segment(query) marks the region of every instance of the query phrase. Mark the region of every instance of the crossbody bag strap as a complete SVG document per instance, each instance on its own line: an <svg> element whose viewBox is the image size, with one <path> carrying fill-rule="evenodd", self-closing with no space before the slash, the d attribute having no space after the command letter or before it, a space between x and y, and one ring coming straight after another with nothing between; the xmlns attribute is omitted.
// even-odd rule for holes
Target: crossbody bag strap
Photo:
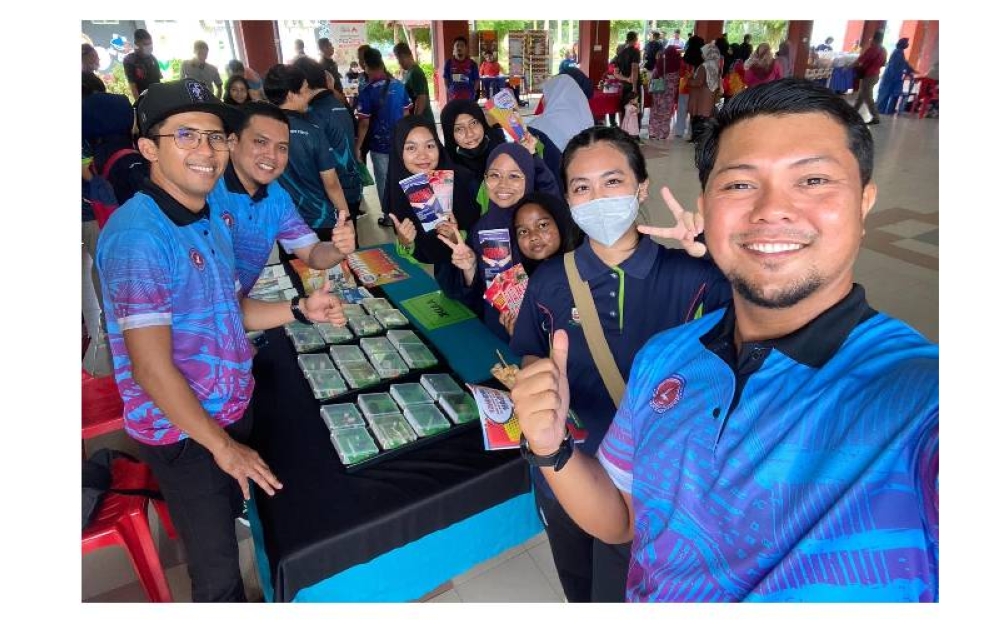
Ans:
<svg viewBox="0 0 1000 625"><path fill-rule="evenodd" d="M563 258L569 284L573 299L580 315L580 322L592 357L603 381L616 407L619 407L625 388L625 381L615 362L598 317L597 309L588 284L581 279L575 261L575 251L564 254Z"/></svg>

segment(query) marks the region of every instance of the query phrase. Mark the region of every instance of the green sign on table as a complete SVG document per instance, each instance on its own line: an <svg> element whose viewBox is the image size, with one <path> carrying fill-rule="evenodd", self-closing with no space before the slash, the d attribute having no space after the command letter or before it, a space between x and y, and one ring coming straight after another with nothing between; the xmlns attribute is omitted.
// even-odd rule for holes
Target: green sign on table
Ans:
<svg viewBox="0 0 1000 625"><path fill-rule="evenodd" d="M439 290L402 301L399 305L413 316L422 325L429 330L433 330L466 320L475 318L475 314L461 303L449 298Z"/></svg>

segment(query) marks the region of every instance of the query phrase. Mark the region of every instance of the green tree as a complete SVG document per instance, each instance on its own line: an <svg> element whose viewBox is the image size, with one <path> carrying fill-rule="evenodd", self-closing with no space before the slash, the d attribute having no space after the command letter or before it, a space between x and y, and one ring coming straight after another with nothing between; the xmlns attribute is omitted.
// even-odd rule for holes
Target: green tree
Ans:
<svg viewBox="0 0 1000 625"><path fill-rule="evenodd" d="M788 20L726 20L724 30L730 43L742 43L744 34L751 34L751 42L754 48L762 42L769 42L773 51L777 51L778 44L787 37L788 25Z"/></svg>
<svg viewBox="0 0 1000 625"><path fill-rule="evenodd" d="M644 28L644 20L611 20L610 25L610 35L609 56L614 56L614 52L618 45L625 42L626 36L629 31L634 31L638 34L641 42Z"/></svg>

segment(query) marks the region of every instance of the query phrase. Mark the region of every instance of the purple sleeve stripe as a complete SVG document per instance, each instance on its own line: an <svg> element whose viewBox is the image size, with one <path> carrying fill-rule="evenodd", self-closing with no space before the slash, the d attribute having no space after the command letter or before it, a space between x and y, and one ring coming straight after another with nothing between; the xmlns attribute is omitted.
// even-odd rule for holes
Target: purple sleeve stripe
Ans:
<svg viewBox="0 0 1000 625"><path fill-rule="evenodd" d="M615 460L606 455L603 445L598 451L597 458L608 474L615 486L621 491L630 495L632 494L632 476L631 472L618 465Z"/></svg>

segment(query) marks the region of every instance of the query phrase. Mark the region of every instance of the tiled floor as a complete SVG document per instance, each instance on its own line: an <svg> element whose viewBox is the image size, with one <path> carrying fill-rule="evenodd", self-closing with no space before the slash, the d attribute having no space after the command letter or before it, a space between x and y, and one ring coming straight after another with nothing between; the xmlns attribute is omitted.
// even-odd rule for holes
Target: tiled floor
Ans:
<svg viewBox="0 0 1000 625"><path fill-rule="evenodd" d="M866 224L866 234L855 270L855 280L866 287L870 303L876 308L901 319L936 343L939 331L938 251L938 120L883 116L881 125L871 127L876 143L875 181L879 186L878 200ZM427 600L433 602L555 602L564 601L544 533L459 576ZM645 142L644 149L654 190L665 183L682 203L692 207L699 189L693 159L693 146L677 138L662 142ZM108 549L89 556L83 560L83 596L86 601L142 601L146 600L121 552ZM163 537L158 543L176 601L190 600L189 582L178 546ZM392 231L375 224L380 211L376 208L359 221L359 235L363 246L388 241ZM242 529L241 552L248 594L257 601L261 598L249 535ZM658 193L653 193L644 210L648 222L665 226L673 220ZM119 432L107 441L93 441L94 447L128 445ZM372 187L366 190L366 205L378 206Z"/></svg>

